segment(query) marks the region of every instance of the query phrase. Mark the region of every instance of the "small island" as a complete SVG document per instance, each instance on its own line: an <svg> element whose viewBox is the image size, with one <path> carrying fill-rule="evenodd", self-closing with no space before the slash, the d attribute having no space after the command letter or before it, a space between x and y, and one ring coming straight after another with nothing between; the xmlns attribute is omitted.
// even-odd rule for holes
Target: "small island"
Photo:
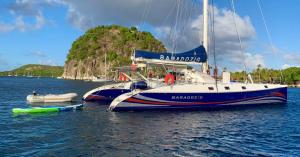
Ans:
<svg viewBox="0 0 300 157"><path fill-rule="evenodd" d="M0 76L15 76L32 77L59 77L62 75L63 71L63 67L61 66L39 65L41 64L27 64L13 70L9 71L0 72Z"/></svg>

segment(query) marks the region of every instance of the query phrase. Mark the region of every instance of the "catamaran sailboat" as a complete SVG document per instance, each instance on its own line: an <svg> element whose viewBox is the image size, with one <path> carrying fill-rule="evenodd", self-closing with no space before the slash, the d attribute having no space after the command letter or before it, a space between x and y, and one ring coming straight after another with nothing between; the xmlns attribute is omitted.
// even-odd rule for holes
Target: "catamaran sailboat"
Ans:
<svg viewBox="0 0 300 157"><path fill-rule="evenodd" d="M133 58L134 61L154 62L180 64L184 63L189 64L202 64L202 73L199 72L198 77L198 81L187 83L181 83L169 84L145 90L131 90L133 91L121 95L114 99L110 105L109 109L113 111L130 110L164 109L178 109L211 108L230 106L269 104L284 103L287 101L287 86L283 85L267 84L256 84L252 82L248 83L236 83L230 82L230 78L223 77L223 81L217 81L212 77L206 73L208 66L207 62L208 36L208 0L203 0L203 46L201 46L197 49L190 51L191 53L182 54L180 53L167 53L163 54L140 51L135 51Z"/></svg>
<svg viewBox="0 0 300 157"><path fill-rule="evenodd" d="M125 93L128 93L134 90L140 89L151 89L162 86L164 81L159 79L151 78L147 78L140 73L136 71L132 71L132 67L123 67L119 68L125 72L120 72L120 76L122 76L128 80L127 82L105 85L94 89L88 92L84 95L82 99L86 102L100 102L98 103L107 102L111 102L117 97ZM194 49L190 51L177 54L177 60L185 60L187 57L191 61L181 61L180 65L171 65L174 67L182 66L193 61L201 62L206 60L206 54L201 52L205 51L203 46ZM163 61L158 58L163 57L167 59L172 57L172 54L168 53L154 53L136 50L135 52L135 56L132 57L132 60L136 60L144 63L144 58L151 58L151 64L158 64ZM200 77L190 70L183 68L181 72L184 77L185 75L186 82L190 81L194 82L202 79ZM132 75L137 76L133 79L132 76L127 75L125 71L130 71ZM190 58L189 57L190 56L195 54L199 54L199 56L195 55L197 56ZM153 59L153 56L157 58L158 59ZM171 62L168 61L164 63ZM123 70L127 68L127 70ZM212 82L214 81L209 81Z"/></svg>

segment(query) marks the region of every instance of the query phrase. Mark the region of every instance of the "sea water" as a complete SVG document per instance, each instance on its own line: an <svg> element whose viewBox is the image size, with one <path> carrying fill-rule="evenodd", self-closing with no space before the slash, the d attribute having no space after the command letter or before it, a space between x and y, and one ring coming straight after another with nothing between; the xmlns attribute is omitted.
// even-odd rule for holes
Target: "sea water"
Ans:
<svg viewBox="0 0 300 157"><path fill-rule="evenodd" d="M49 78L0 77L0 156L107 156L119 157L134 156L218 156L300 156L300 89L292 88L288 89L288 104L274 105L268 105L244 108L226 109L211 111L178 111L122 112L118 113L107 111L108 106L93 104L88 105L81 111L46 114L20 115L13 115L10 109L18 107L28 107L26 96L34 90L41 94L51 93L55 94L71 92L76 92L81 96L86 92L103 84L80 81L60 80ZM77 97L77 103L81 103L81 97Z"/></svg>

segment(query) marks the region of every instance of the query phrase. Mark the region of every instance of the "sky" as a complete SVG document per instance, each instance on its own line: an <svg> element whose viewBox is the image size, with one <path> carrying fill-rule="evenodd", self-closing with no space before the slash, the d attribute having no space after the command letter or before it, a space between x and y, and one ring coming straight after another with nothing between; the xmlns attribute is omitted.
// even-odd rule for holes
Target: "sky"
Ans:
<svg viewBox="0 0 300 157"><path fill-rule="evenodd" d="M10 70L25 64L36 64L59 65L63 66L72 43L87 30L98 25L105 25L116 24L130 27L135 26L142 31L149 31L167 47L168 51L179 52L195 48L202 43L202 0L88 0L0 0L0 71ZM217 66L225 67L233 71L243 70L245 64L248 71L256 68L258 64L268 68L282 69L293 66L300 66L300 46L299 42L300 30L300 1L293 0L210 0L210 31L209 35L210 39L209 60L213 64L213 55L215 51ZM236 14L234 14L231 2L233 2ZM265 27L263 17L264 17L268 32ZM262 11L262 15L258 4L260 4ZM237 39L239 34L241 42ZM214 33L211 32L214 27Z"/></svg>

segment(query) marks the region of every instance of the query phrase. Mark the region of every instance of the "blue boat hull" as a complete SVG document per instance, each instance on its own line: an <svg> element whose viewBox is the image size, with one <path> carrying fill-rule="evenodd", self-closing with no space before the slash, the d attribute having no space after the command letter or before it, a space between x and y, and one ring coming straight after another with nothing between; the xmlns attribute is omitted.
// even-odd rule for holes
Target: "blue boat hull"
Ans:
<svg viewBox="0 0 300 157"><path fill-rule="evenodd" d="M166 109L207 109L224 107L241 106L250 106L262 104L272 104L285 103L287 100L287 90L286 86L281 88L271 89L255 91L242 92L210 93L149 93L143 92L132 96L123 101L120 105L115 106L112 110L114 111L133 110Z"/></svg>

